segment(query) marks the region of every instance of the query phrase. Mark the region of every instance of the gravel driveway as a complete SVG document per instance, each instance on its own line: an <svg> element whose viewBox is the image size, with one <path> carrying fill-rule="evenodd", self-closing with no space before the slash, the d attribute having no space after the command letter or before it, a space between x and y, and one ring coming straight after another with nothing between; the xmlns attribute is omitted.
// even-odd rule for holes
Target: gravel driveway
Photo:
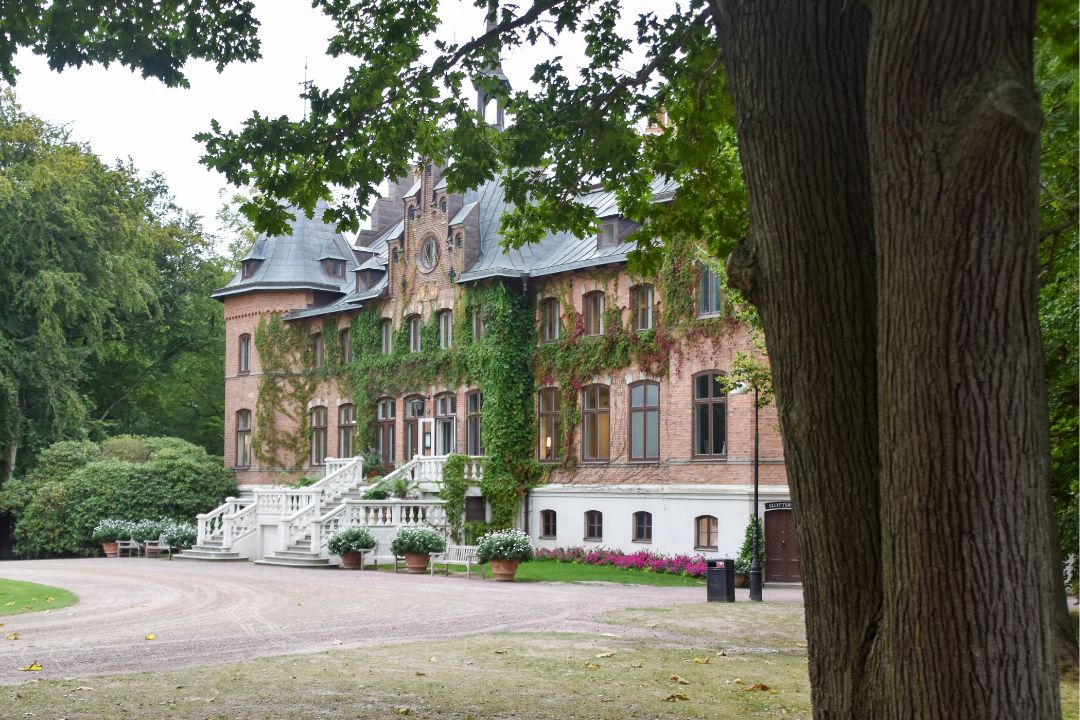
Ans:
<svg viewBox="0 0 1080 720"><path fill-rule="evenodd" d="M0 576L67 588L80 598L78 605L53 611L5 617L2 637L17 631L19 640L0 640L0 684L14 684L33 677L64 678L189 666L272 655L368 645L417 642L471 634L504 631L608 632L611 627L595 621L596 615L609 610L704 601L704 588L668 588L603 584L505 583L453 577L260 566L248 563L206 563L137 558L99 559L0 562ZM769 590L771 600L801 600L799 589ZM46 668L40 673L20 672L17 668L38 660Z"/></svg>

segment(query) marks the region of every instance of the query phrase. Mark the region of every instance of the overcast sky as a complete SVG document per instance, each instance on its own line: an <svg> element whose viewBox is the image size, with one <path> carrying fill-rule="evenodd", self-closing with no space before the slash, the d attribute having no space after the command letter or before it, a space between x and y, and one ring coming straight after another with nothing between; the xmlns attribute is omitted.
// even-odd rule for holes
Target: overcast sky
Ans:
<svg viewBox="0 0 1080 720"><path fill-rule="evenodd" d="M261 22L262 59L256 63L228 65L219 75L209 63L193 62L185 66L191 89L169 88L154 80L148 80L118 65L51 72L42 58L24 51L16 57L20 73L16 87L17 98L27 110L51 122L68 126L75 140L87 143L107 162L130 156L141 173L158 172L164 176L180 206L205 218L207 230L217 231L213 216L220 204L219 193L232 193L223 177L198 164L202 146L191 138L195 133L209 129L211 117L220 121L225 128L236 129L255 110L272 117L284 114L299 120L304 110L299 94L306 59L309 77L325 88L336 87L345 76L349 59L332 59L323 54L334 25L303 0L256 0L256 14ZM483 28L483 11L467 0L442 1L444 39L460 42L477 35ZM504 68L513 86L523 88L541 53L530 48L504 58ZM562 43L558 51L569 59L581 55L579 43Z"/></svg>

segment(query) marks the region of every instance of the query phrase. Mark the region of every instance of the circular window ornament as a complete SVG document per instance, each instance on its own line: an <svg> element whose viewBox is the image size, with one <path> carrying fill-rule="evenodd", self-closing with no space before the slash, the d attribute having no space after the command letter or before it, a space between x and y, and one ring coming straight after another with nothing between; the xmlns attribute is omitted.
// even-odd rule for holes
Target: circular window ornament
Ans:
<svg viewBox="0 0 1080 720"><path fill-rule="evenodd" d="M433 235L428 235L422 242L417 258L417 264L420 270L426 273L431 272L437 265L439 258L439 248L437 238Z"/></svg>

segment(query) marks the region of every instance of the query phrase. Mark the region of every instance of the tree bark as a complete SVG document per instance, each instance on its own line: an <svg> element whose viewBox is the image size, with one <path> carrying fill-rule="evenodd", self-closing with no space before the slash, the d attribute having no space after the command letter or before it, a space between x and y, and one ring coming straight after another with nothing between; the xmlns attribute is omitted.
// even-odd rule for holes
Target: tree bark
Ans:
<svg viewBox="0 0 1080 720"><path fill-rule="evenodd" d="M729 278L759 308L765 328L802 558L812 702L816 718L863 720L881 717L881 668L876 647L882 602L878 476L875 255L864 94L870 17L863 7L843 2L793 3L782 0L733 0L720 3L719 33L736 112L736 123L748 194L751 235L729 260Z"/></svg>
<svg viewBox="0 0 1080 720"><path fill-rule="evenodd" d="M1049 450L1044 370L1037 310L1037 155L1040 112L1033 81L1034 2L986 0L963 4L923 1L875 3L869 58L868 106L879 283L878 307L882 474L882 528L885 593L883 644L891 668L886 680L887 706L895 718L1058 718L1061 714L1050 619L1049 533L1042 529L1048 517Z"/></svg>

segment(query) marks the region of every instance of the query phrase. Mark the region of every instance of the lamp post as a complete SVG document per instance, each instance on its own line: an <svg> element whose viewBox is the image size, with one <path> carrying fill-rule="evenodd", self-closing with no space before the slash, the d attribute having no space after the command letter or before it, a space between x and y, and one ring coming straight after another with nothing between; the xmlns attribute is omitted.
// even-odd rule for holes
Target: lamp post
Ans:
<svg viewBox="0 0 1080 720"><path fill-rule="evenodd" d="M762 582L759 552L760 537L759 532L759 417L758 388L754 386L754 451L753 474L753 529L752 558L750 574L750 601L762 601ZM738 387L731 391L730 395L740 395L747 394L750 388L747 384L741 382Z"/></svg>

